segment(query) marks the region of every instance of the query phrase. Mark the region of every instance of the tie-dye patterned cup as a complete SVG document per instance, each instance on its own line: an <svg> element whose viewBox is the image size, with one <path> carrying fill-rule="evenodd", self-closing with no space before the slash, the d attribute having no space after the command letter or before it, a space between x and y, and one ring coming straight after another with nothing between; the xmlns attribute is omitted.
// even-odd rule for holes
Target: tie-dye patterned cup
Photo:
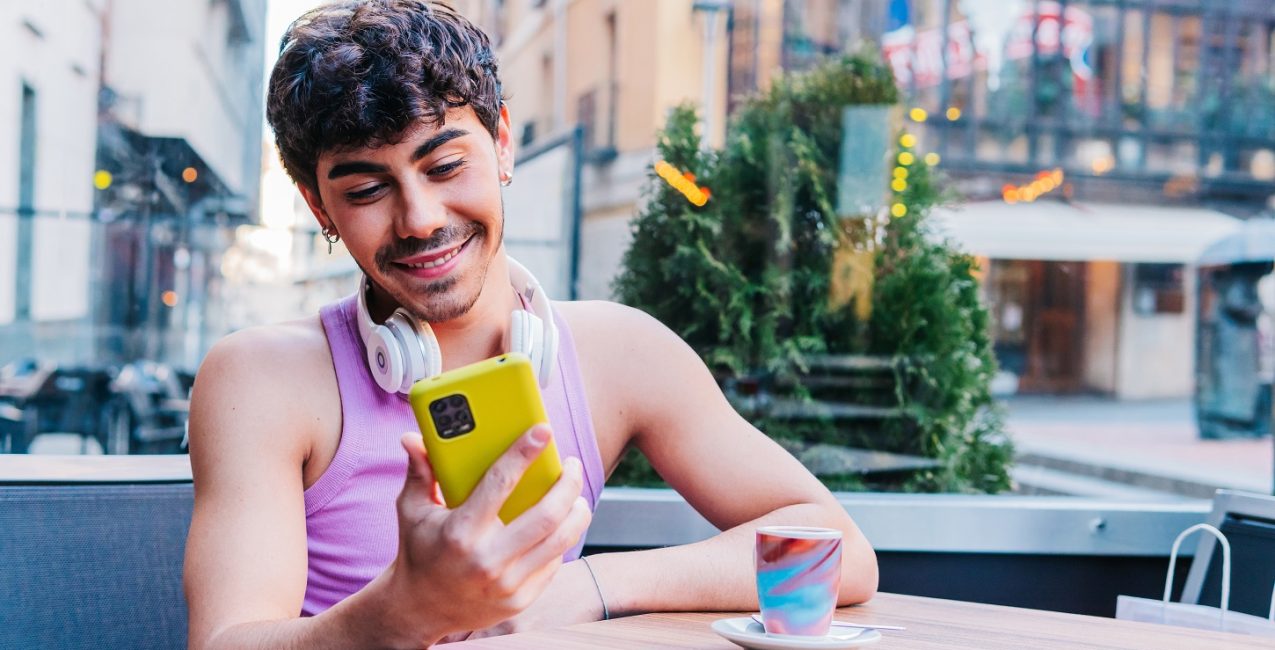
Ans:
<svg viewBox="0 0 1275 650"><path fill-rule="evenodd" d="M841 576L842 534L840 530L824 528L785 526L770 526L757 529L755 554L758 592L761 615L766 633L771 635L822 636L828 634L836 605Z"/></svg>

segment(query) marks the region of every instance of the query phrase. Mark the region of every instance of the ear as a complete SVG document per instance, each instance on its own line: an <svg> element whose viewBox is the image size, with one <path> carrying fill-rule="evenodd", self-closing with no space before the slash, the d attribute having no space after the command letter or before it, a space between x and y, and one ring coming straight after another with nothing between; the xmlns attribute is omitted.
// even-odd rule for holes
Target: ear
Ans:
<svg viewBox="0 0 1275 650"><path fill-rule="evenodd" d="M311 189L303 184L296 184L297 188L321 227L325 228L332 225L323 207L322 200L317 190Z"/></svg>
<svg viewBox="0 0 1275 650"><path fill-rule="evenodd" d="M501 102L495 145L500 173L508 172L512 174L515 160L514 143L512 134L511 121L507 104Z"/></svg>

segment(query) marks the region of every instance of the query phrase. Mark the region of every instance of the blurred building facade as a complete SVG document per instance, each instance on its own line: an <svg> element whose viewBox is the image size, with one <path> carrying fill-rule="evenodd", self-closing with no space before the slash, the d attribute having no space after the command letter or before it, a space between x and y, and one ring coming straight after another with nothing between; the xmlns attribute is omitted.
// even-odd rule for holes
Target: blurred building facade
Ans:
<svg viewBox="0 0 1275 650"><path fill-rule="evenodd" d="M64 340L85 326L90 317L91 228L88 218L94 206L93 174L101 55L101 14L106 4L104 0L62 6L51 3L5 3L0 6L0 25L9 55L0 58L0 116L7 128L0 130L0 225L0 362L32 348L36 335L49 340ZM74 344L57 346L65 354L88 353L89 341L79 338Z"/></svg>
<svg viewBox="0 0 1275 650"><path fill-rule="evenodd" d="M202 333L221 330L215 322L220 259L233 225L255 221L260 169L264 0L219 0L179 4L162 0L93 0L75 3L5 3L0 12L13 52L0 69L10 91L0 91L0 110L22 129L0 132L0 172L19 182L0 184L0 229L12 246L0 249L0 281L0 362L38 353L42 361L116 363L148 358L192 366L206 347Z"/></svg>
<svg viewBox="0 0 1275 650"><path fill-rule="evenodd" d="M1088 1L892 0L881 39L883 52L907 98L908 127L918 132L924 147L942 155L942 167L971 202L960 210L939 214L959 243L984 258L984 293L993 312L998 355L1013 390L1036 393L1098 393L1124 398L1184 397L1193 392L1196 337L1202 292L1195 262L1208 244L1236 230L1244 219L1266 212L1275 183L1275 4L1243 0L1166 0ZM1057 170L1064 183L1042 180Z"/></svg>
<svg viewBox="0 0 1275 650"><path fill-rule="evenodd" d="M517 137L525 148L579 124L587 136L582 178L579 297L608 297L653 158L656 133L671 106L691 100L708 116L710 143L719 143L731 111L748 93L766 89L775 73L807 68L822 57L867 47L878 51L895 73L906 107L898 122L918 136L921 150L939 154L942 168L971 204L962 212L937 218L964 248L984 258L984 292L995 316L997 347L1010 391L1045 393L1093 392L1127 398L1182 397L1191 392L1197 300L1195 257L1212 239L1229 233L1245 218L1262 212L1275 189L1275 4L1262 0L771 0L619 2L615 0L473 0L454 3L494 36ZM1086 235L1057 239L1053 248L1022 244L1048 238L1050 230ZM1066 179L1047 192L1033 183L1044 173ZM1143 244L1116 249L1097 244L1114 238Z"/></svg>

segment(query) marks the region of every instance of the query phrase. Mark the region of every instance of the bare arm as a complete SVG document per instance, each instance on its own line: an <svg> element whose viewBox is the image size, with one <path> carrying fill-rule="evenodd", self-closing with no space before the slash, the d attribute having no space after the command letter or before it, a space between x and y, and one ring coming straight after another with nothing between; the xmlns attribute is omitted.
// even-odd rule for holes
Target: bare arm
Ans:
<svg viewBox="0 0 1275 650"><path fill-rule="evenodd" d="M753 563L754 531L758 526L782 524L838 528L843 532L843 563L839 602L843 605L866 601L876 592L878 577L875 555L869 543L831 493L792 456L734 412L699 357L671 331L642 312L606 303L584 303L563 307L570 315L596 423L620 421L608 438L599 430L604 464L618 458L626 444L636 445L662 477L708 520L724 532L701 542L682 546L631 552L595 555L589 558L612 616L653 611L722 611L756 609L757 601ZM523 615L481 635L545 627L601 618L597 591L584 567L574 562L561 571L546 594Z"/></svg>
<svg viewBox="0 0 1275 650"><path fill-rule="evenodd" d="M573 545L589 522L587 508L578 499L581 483L579 465L568 464L560 481L541 502L506 527L495 513L528 464L544 446L543 438L527 433L498 461L462 507L450 511L433 500L434 482L418 434L403 437L410 464L398 503L400 535L398 556L388 569L360 591L315 617L299 618L306 581L307 560L302 475L309 430L321 409L304 379L315 350L296 350L296 340L258 331L234 335L212 350L200 371L192 401L191 453L195 479L195 509L187 545L185 576L192 648L272 648L425 647L451 632L488 625L522 611L554 576L562 553Z"/></svg>
<svg viewBox="0 0 1275 650"><path fill-rule="evenodd" d="M625 391L631 442L649 459L655 470L701 514L724 532L700 543L639 552L606 554L591 559L611 611L620 614L666 610L735 610L756 608L757 601L753 563L754 531L758 526L783 524L830 527L843 531L843 565L839 602L843 605L866 601L876 592L878 575L875 555L869 543L830 492L793 457L738 415L726 400L702 361L683 341L657 321L634 309L611 307L622 312L623 344L611 347L626 359L652 359L659 363L644 363L642 372L620 371L629 388ZM618 358L610 367L625 368Z"/></svg>

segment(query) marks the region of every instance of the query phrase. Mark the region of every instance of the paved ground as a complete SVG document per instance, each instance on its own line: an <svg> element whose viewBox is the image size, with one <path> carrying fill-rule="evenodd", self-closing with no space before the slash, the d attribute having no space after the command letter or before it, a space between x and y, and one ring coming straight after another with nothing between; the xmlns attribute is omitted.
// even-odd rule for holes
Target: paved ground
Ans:
<svg viewBox="0 0 1275 650"><path fill-rule="evenodd" d="M1270 438L1235 440L1200 440L1197 436L1192 408L1188 400L1123 402L1089 397L1065 398L1018 397L1008 400L1008 428L1017 445L1020 457L1059 460L1066 464L1104 468L1109 478L1113 472L1126 476L1154 476L1187 483L1271 493L1275 475L1275 455ZM1137 478L1125 481L1138 485Z"/></svg>

